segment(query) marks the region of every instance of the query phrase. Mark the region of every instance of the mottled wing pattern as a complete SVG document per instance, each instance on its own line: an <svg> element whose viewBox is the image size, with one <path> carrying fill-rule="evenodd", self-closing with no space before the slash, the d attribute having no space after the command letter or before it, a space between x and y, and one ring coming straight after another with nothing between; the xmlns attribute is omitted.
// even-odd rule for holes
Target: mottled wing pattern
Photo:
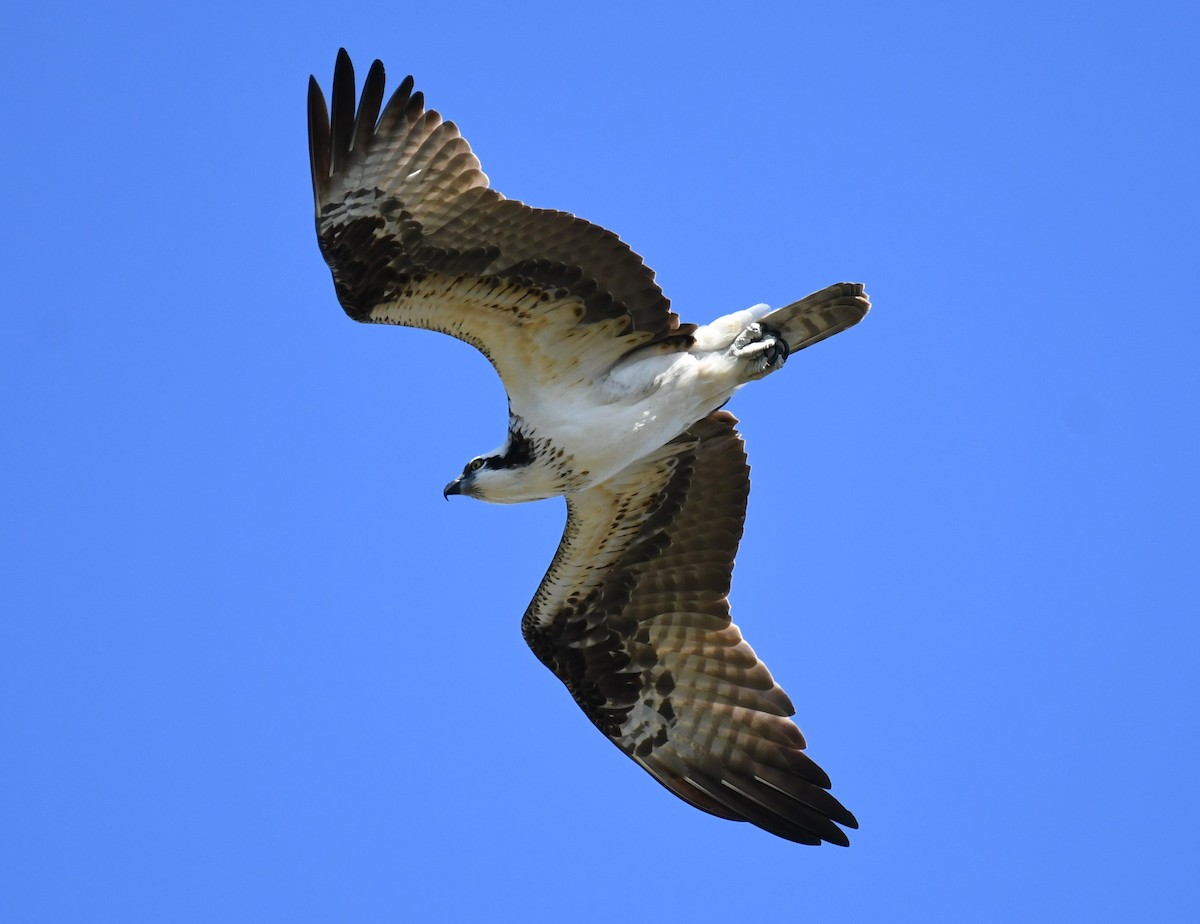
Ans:
<svg viewBox="0 0 1200 924"><path fill-rule="evenodd" d="M792 720L793 704L731 622L727 597L749 491L749 469L734 417L719 410L658 450L596 487L568 496L568 522L555 559L523 619L523 634L537 656L562 680L589 718L620 748L675 794L701 809L726 818L749 821L777 835L797 842L849 844L841 826L858 827L854 818L828 791L829 777L803 753L805 740Z"/></svg>
<svg viewBox="0 0 1200 924"><path fill-rule="evenodd" d="M344 49L338 54L329 108L315 77L310 79L308 113L311 163L319 244L333 276L339 300L352 319L440 330L471 343L487 355L508 384L555 357L567 365L577 356L589 366L581 374L594 374L633 348L661 342L667 350L685 347L694 325L681 326L647 266L617 235L564 212L532 208L491 190L474 154L455 126L424 106L423 96L407 77L383 106L385 71L378 60L370 68L356 109L354 70Z"/></svg>

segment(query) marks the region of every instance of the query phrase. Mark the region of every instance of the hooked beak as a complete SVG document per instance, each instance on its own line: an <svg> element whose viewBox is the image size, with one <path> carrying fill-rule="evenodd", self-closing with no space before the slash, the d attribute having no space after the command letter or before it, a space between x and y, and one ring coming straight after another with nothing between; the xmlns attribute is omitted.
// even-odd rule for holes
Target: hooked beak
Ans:
<svg viewBox="0 0 1200 924"><path fill-rule="evenodd" d="M448 501L450 495L459 495L462 493L461 489L462 475L447 484L444 489L443 494L444 498Z"/></svg>

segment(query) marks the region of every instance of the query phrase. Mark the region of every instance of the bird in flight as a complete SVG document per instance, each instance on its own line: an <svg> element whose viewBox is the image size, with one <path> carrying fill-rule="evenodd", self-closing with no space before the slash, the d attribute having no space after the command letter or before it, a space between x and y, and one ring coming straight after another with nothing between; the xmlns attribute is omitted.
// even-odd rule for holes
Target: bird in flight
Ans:
<svg viewBox="0 0 1200 924"><path fill-rule="evenodd" d="M830 778L807 755L790 700L732 622L727 596L749 494L749 468L734 416L720 409L740 387L780 370L791 354L857 324L870 308L862 284L838 283L775 311L760 304L701 325L681 323L641 258L613 233L565 212L533 208L495 192L456 126L428 108L408 76L384 105L385 72L380 61L372 63L356 105L354 68L344 48L337 57L329 105L315 77L309 79L308 124L317 236L341 305L353 320L439 330L479 348L497 370L510 400L505 443L469 461L443 492L502 504L565 496L568 520L557 551L521 622L524 639L602 733L667 789L704 812L753 824L791 842L849 844L843 827L857 828L856 818L829 792Z"/></svg>

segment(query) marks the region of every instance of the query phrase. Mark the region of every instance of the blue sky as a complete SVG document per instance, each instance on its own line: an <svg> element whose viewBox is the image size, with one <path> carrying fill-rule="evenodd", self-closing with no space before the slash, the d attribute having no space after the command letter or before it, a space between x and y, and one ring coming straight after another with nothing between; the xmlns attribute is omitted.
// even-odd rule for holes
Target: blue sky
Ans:
<svg viewBox="0 0 1200 924"><path fill-rule="evenodd" d="M0 917L13 921L754 920L1173 920L1196 906L1197 508L1197 15L1189 4L905 4L215 3L183 7L41 3L10 14L4 58L5 295L0 321L4 478L0 494L0 741ZM307 75L328 86L341 44L361 67L382 57L392 85L408 72L472 143L496 189L532 204L569 210L614 229L649 261L684 320L702 321L761 300L779 305L841 278L865 282L876 306L867 320L735 398L753 466L753 494L732 596L735 619L795 702L811 751L862 824L849 850L804 848L702 814L673 799L600 737L523 645L517 623L560 537L561 501L507 508L442 500L441 488L468 459L503 437L503 389L482 357L447 337L351 324L339 308L313 236L304 118Z"/></svg>

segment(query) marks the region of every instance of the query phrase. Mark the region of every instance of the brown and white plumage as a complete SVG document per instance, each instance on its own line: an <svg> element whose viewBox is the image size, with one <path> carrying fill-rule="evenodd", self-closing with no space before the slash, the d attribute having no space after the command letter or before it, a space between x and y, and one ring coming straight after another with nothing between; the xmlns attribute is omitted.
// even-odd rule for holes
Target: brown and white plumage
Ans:
<svg viewBox="0 0 1200 924"><path fill-rule="evenodd" d="M727 595L749 491L748 467L733 416L718 409L741 385L780 369L789 354L857 323L870 306L860 284L840 283L774 312L760 305L701 326L680 323L642 260L614 234L566 213L532 208L494 193L458 129L425 106L408 77L383 106L384 67L373 63L356 109L353 69L343 50L335 68L331 112L314 78L309 85L309 127L318 238L342 305L353 319L440 330L475 345L493 362L510 396L509 436L502 447L472 461L446 491L501 503L565 495L569 517L557 552L521 623L524 636L537 656L562 680L586 714L616 745L679 797L714 815L748 821L794 842L848 844L841 826L857 827L854 817L829 793L829 778L806 756L791 702L731 623Z"/></svg>
<svg viewBox="0 0 1200 924"><path fill-rule="evenodd" d="M789 718L795 709L731 621L727 596L749 495L749 470L734 416L718 410L660 449L597 486L567 497L569 519L557 555L523 619L523 633L536 655L561 678L586 714L614 743L673 792L702 809L724 817L748 820L782 837L807 843L848 843L834 821L856 828L855 818L828 793L829 777L803 753L804 738Z"/></svg>

